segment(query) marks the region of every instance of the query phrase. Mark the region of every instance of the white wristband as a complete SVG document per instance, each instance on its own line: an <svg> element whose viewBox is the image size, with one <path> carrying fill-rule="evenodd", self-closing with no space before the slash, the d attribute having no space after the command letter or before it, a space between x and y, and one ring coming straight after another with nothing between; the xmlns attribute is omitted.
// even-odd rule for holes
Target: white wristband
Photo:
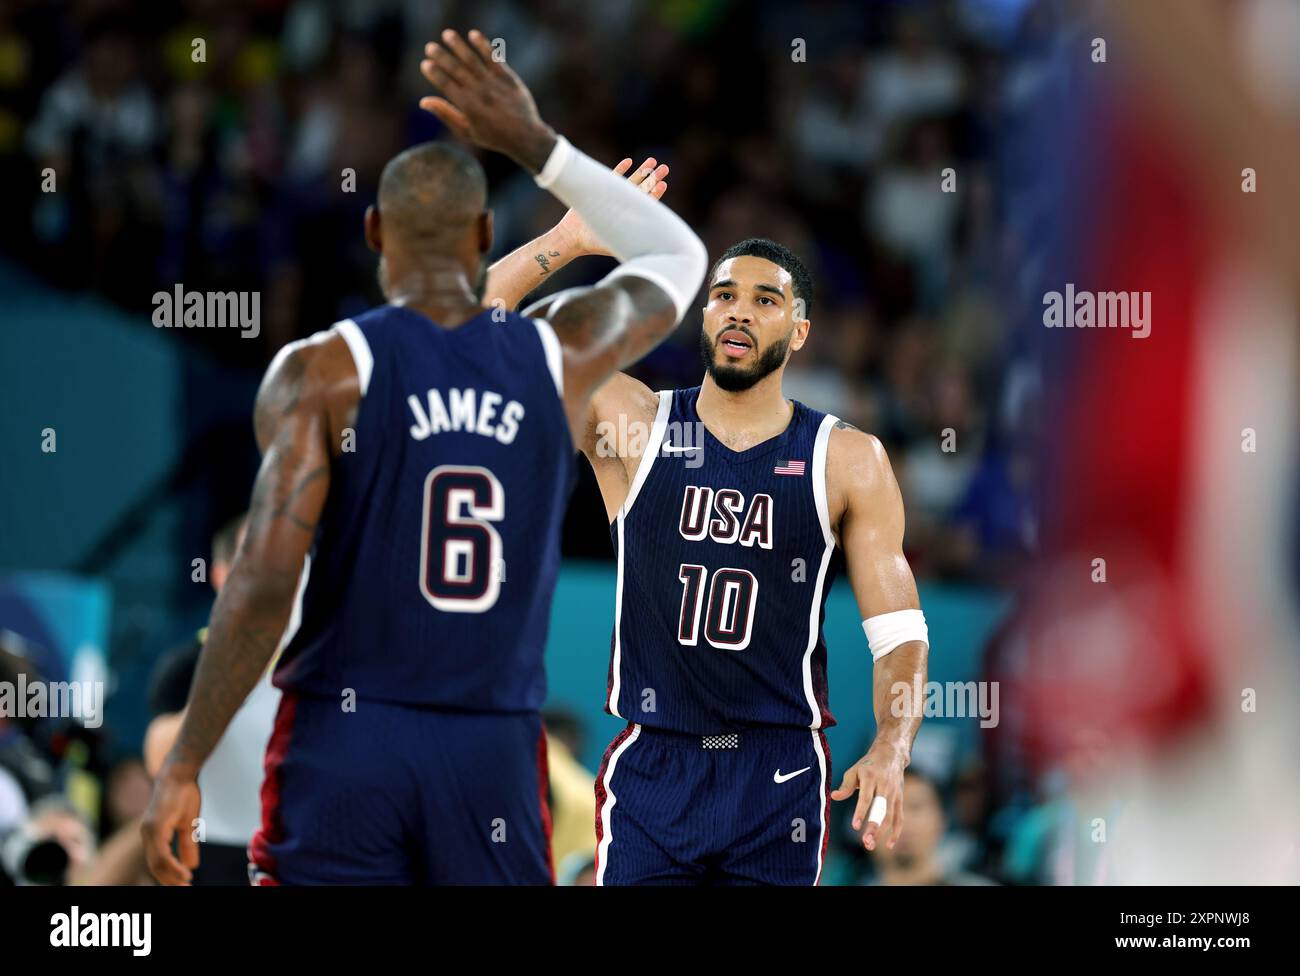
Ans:
<svg viewBox="0 0 1300 976"><path fill-rule="evenodd" d="M878 660L902 644L914 641L922 642L929 646L928 630L923 613L918 609L907 609L875 615L864 620L863 626L874 662Z"/></svg>

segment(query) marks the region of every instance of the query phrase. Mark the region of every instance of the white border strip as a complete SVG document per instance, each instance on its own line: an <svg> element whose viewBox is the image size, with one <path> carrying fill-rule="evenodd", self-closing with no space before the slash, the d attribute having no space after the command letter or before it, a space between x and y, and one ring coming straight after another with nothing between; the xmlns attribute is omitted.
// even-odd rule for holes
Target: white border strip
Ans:
<svg viewBox="0 0 1300 976"><path fill-rule="evenodd" d="M625 518L648 475L661 446L673 397L673 391L665 390L658 393L660 401L649 440L646 445L632 485L627 496L616 517L617 545L616 609L615 614L612 665L612 680L609 696L609 711L617 717L623 717L618 710L618 700L621 690L621 622L624 584L625 554L624 522Z"/></svg>
<svg viewBox="0 0 1300 976"><path fill-rule="evenodd" d="M373 371L374 363L373 354L363 333L355 321L349 318L335 323L333 329L343 338L351 353L358 375L361 395L365 397Z"/></svg>
<svg viewBox="0 0 1300 976"><path fill-rule="evenodd" d="M611 665L612 679L609 695L609 712L616 717L623 718L618 709L618 701L621 690L621 615L623 598L625 549L624 534L624 518L621 510L616 520L617 532L617 550L616 607L614 626L613 652Z"/></svg>
<svg viewBox="0 0 1300 976"><path fill-rule="evenodd" d="M545 318L532 319L536 327L543 346L547 365L553 379L558 394L563 400L564 392L563 359L561 345L552 326Z"/></svg>
<svg viewBox="0 0 1300 976"><path fill-rule="evenodd" d="M814 500L825 543L809 612L808 639L802 662L802 674L805 697L812 716L811 728L815 730L821 728L822 720L821 710L817 703L811 677L811 657L820 636L820 619L823 589L827 572L834 547L834 538L829 522L826 483L826 473L829 435L838 418L827 414L823 419L817 433L813 454L812 465Z"/></svg>
<svg viewBox="0 0 1300 976"><path fill-rule="evenodd" d="M612 837L611 830L611 814L616 798L611 786L612 779L618 760L623 752L638 738L642 727L638 724L634 724L632 732L611 755L603 779L605 791L605 799L600 811L602 834L597 854L599 865L595 881L596 886L603 886L605 872L608 865L608 852Z"/></svg>
<svg viewBox="0 0 1300 976"><path fill-rule="evenodd" d="M827 468L829 439L831 431L840 418L830 415L826 415L820 425L816 437L812 459L814 499L825 542L829 546L834 546L834 537L829 520L827 492Z"/></svg>
<svg viewBox="0 0 1300 976"><path fill-rule="evenodd" d="M823 855L827 827L826 814L828 804L827 787L827 760L823 749L820 729L813 729L811 733L814 749L817 756L820 773L820 787L818 793L818 807L821 830L817 848L817 870L813 885L819 885L823 867Z"/></svg>
<svg viewBox="0 0 1300 976"><path fill-rule="evenodd" d="M663 390L658 392L659 404L649 439L646 444L632 484L620 510L620 518L629 512L659 453L665 432L673 398L673 390Z"/></svg>

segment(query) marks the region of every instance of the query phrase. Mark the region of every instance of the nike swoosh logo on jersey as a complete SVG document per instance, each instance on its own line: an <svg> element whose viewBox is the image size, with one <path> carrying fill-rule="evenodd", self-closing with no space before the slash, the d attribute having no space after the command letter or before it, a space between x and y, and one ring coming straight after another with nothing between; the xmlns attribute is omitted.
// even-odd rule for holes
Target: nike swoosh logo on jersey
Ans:
<svg viewBox="0 0 1300 976"><path fill-rule="evenodd" d="M783 775L779 769L775 771L773 779L776 784L783 783L808 771L812 767L806 767Z"/></svg>
<svg viewBox="0 0 1300 976"><path fill-rule="evenodd" d="M698 450L702 449L702 445L674 445L664 444L661 449L666 453L681 453Z"/></svg>

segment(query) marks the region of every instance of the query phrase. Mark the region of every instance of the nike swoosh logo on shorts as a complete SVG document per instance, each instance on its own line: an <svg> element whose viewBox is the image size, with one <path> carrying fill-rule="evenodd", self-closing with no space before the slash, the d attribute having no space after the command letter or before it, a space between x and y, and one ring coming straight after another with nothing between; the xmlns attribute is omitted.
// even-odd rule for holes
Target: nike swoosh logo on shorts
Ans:
<svg viewBox="0 0 1300 976"><path fill-rule="evenodd" d="M779 769L775 771L773 781L778 784L783 783L808 771L812 767L806 767L783 775Z"/></svg>

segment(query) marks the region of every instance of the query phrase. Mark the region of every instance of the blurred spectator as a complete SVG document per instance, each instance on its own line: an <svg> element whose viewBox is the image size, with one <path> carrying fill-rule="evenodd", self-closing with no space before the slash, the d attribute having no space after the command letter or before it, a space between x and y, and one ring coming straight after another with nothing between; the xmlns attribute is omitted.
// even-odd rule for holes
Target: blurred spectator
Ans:
<svg viewBox="0 0 1300 976"><path fill-rule="evenodd" d="M260 823L260 793L263 776L263 760L281 695L271 682L269 667L237 712L199 774L199 786L203 796L200 865L191 882L196 885L247 885L247 847ZM145 736L145 763L151 776L157 774L179 735L191 686L206 637L206 628L190 642L160 660L152 682L151 707L156 711ZM227 523L214 537L209 582L218 593L227 579L243 536L246 518L243 514ZM289 631L296 629L296 621L290 620Z"/></svg>
<svg viewBox="0 0 1300 976"><path fill-rule="evenodd" d="M44 753L32 740L28 733L28 725L35 720L17 718L0 713L0 777L20 791L24 809L57 791L57 783L54 770ZM41 674L30 662L26 643L7 631L0 631L0 684L13 690L18 687L21 675L25 675L27 683L41 680ZM11 794L9 805L12 812L17 805Z"/></svg>
<svg viewBox="0 0 1300 976"><path fill-rule="evenodd" d="M862 76L862 96L874 125L883 130L921 115L946 112L956 108L962 95L963 77L961 66L951 52L937 45L929 22L932 12L911 7L897 10L895 25L895 42L876 57Z"/></svg>
<svg viewBox="0 0 1300 976"><path fill-rule="evenodd" d="M90 22L84 30L82 56L44 95L26 133L26 146L36 166L55 180L56 192L43 193L32 216L38 238L54 250L56 257L47 263L64 283L101 288L115 298L140 300L149 281L133 250L156 250L154 172L150 159L158 134L157 110L151 93L140 76L137 42L129 18L110 10Z"/></svg>
<svg viewBox="0 0 1300 976"><path fill-rule="evenodd" d="M595 816L594 774L579 763L575 758L582 750L582 732L580 722L572 713L559 709L548 709L542 714L547 736L548 797L552 823L551 840L552 862L558 872L574 858L589 859L595 855L595 840L593 827Z"/></svg>
<svg viewBox="0 0 1300 976"><path fill-rule="evenodd" d="M21 885L62 885L71 883L75 875L91 863L95 854L95 840L90 825L62 797L50 796L33 806L27 819L0 843L0 871L11 883Z"/></svg>
<svg viewBox="0 0 1300 976"><path fill-rule="evenodd" d="M119 762L108 773L104 794L104 808L100 820L100 836L105 838L129 823L137 821L147 807L153 782L139 757L130 757Z"/></svg>
<svg viewBox="0 0 1300 976"><path fill-rule="evenodd" d="M8 833L23 822L28 812L27 798L20 783L7 769L0 767L0 841L4 838Z"/></svg>
<svg viewBox="0 0 1300 976"><path fill-rule="evenodd" d="M894 886L909 885L987 885L995 883L991 879L947 866L939 854L948 824L937 784L926 775L910 768L905 772L903 801L905 818L905 828L893 850L882 844L871 855L877 874L875 883Z"/></svg>

